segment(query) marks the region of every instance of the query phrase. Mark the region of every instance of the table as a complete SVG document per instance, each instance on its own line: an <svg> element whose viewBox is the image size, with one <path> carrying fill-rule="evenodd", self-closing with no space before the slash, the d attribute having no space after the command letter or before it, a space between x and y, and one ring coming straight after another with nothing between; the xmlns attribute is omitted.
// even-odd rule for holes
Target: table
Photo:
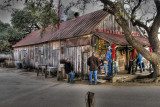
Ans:
<svg viewBox="0 0 160 107"><path fill-rule="evenodd" d="M45 74L44 70L47 70L47 65L45 64L40 64L39 63L38 68L41 68L42 77L44 72ZM39 70L37 73L37 77L39 74Z"/></svg>
<svg viewBox="0 0 160 107"><path fill-rule="evenodd" d="M51 76L51 70L56 69L58 68L56 67L48 66L47 69L48 73L49 71L49 76Z"/></svg>

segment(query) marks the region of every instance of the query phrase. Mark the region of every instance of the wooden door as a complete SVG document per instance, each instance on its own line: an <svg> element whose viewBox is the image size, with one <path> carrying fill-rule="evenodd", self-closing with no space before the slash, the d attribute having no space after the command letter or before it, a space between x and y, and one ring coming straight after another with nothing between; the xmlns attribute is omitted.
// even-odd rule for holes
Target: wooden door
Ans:
<svg viewBox="0 0 160 107"><path fill-rule="evenodd" d="M87 62L88 56L88 52L83 52L82 57L82 76L85 77L87 76L88 78L88 67Z"/></svg>

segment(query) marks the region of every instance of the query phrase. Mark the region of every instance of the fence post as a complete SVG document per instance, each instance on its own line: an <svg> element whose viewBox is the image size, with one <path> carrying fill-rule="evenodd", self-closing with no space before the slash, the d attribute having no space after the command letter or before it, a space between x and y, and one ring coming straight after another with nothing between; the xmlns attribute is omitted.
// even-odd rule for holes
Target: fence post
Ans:
<svg viewBox="0 0 160 107"><path fill-rule="evenodd" d="M86 107L95 107L95 97L93 92L87 92L86 95L86 99L85 97L86 103Z"/></svg>

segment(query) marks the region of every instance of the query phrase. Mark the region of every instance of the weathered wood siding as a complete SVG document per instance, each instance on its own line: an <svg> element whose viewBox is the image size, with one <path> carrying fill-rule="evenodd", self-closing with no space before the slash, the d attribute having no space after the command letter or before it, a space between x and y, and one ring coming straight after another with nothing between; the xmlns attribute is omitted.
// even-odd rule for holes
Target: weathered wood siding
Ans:
<svg viewBox="0 0 160 107"><path fill-rule="evenodd" d="M100 32L105 32L107 30L118 31L123 32L122 27L121 29L121 25L120 27L119 25L116 21L114 16L112 15L108 15L108 17L107 17L94 29L97 30L95 29L104 30ZM140 33L138 29L135 27L133 27L132 23L129 21L128 21L130 29L131 29L132 33ZM125 17L127 17L126 15Z"/></svg>
<svg viewBox="0 0 160 107"><path fill-rule="evenodd" d="M36 45L22 47L14 48L14 55L15 63L20 62L26 63L24 64L27 66L29 66L34 68L38 67L38 64L46 64L46 65L58 67L59 61L60 61L59 58L59 41L56 41L52 42ZM66 58L70 58L71 62L72 63L74 67L74 71L77 73L82 73L82 61L83 63L82 57L84 50L85 52L84 48L85 46L70 47L66 47L65 41L62 41L61 44L61 60L65 60ZM90 45L85 45L90 49L91 49ZM63 49L63 53L62 51ZM87 70L88 72L88 69Z"/></svg>

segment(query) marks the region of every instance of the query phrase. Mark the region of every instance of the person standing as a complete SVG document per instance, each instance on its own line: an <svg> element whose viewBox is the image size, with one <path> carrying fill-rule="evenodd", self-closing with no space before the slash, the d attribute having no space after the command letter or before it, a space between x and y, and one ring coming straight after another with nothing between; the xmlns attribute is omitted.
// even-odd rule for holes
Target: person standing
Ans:
<svg viewBox="0 0 160 107"><path fill-rule="evenodd" d="M142 59L142 55L140 54L138 54L137 64L136 67L136 72L137 70L138 64L140 67L140 73L142 73L142 63L143 63ZM144 64L143 66L145 66Z"/></svg>
<svg viewBox="0 0 160 107"><path fill-rule="evenodd" d="M108 61L108 76L112 76L113 72L112 74L112 68L113 70L112 65L112 60L113 62L112 57L112 50L110 49L112 49L110 45L108 48L107 56L106 57L106 61ZM116 63L114 63L115 74L117 74L117 72Z"/></svg>
<svg viewBox="0 0 160 107"><path fill-rule="evenodd" d="M74 78L75 74L73 71L73 67L70 62L69 58L67 58L65 64L65 70L66 74L70 75L70 83L73 83L74 82Z"/></svg>
<svg viewBox="0 0 160 107"><path fill-rule="evenodd" d="M90 69L89 78L89 83L91 86L92 82L92 76L94 72L94 83L96 86L97 82L97 72L99 65L99 61L97 57L95 57L95 53L93 51L91 58L90 56L87 60L87 65L90 66L89 71Z"/></svg>

